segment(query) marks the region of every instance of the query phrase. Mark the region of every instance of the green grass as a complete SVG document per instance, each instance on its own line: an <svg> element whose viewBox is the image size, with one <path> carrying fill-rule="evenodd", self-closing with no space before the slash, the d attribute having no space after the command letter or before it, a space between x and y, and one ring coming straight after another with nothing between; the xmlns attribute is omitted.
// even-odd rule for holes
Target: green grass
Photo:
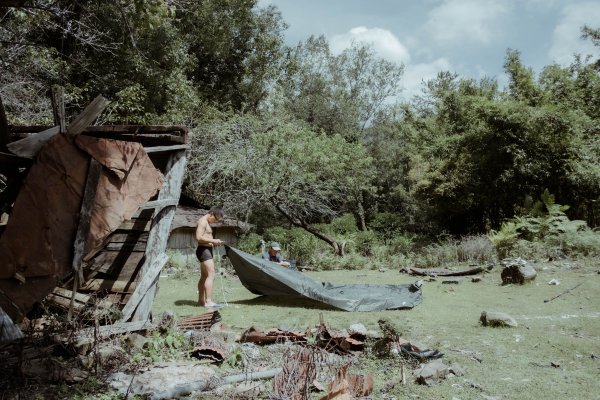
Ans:
<svg viewBox="0 0 600 400"><path fill-rule="evenodd" d="M377 320L385 316L401 328L406 339L422 343L445 354L443 359L446 364L459 364L466 371L464 376L450 378L433 387L415 385L409 375L407 386L397 385L387 392L387 398L411 396L426 399L483 399L483 395L506 399L600 399L597 388L600 364L600 283L598 259L577 262L536 265L539 274L534 282L522 286L516 285L501 286L500 266L483 275L482 282L474 283L466 276L459 285L443 284L443 277L433 282L425 281L423 288L423 303L411 310L355 313L334 310L299 301L255 296L244 288L236 277L217 276L213 296L215 301L228 304L220 312L224 322L233 332L241 332L253 325L262 329L277 327L301 330L318 325L321 312L329 329L344 329L357 322L363 323L370 330L379 331ZM161 278L159 291L154 304L155 316L170 309L179 317L200 314L206 310L195 306L197 276L190 273L186 279ZM307 274L318 280L340 283L410 283L417 279L391 269L384 272L365 270L312 272ZM372 372L376 375L374 399L384 398L381 390L385 383L399 379L398 361L365 357L359 357L353 371L365 373ZM506 312L519 322L518 328L487 328L479 325L479 317L482 310ZM580 283L578 288L549 302L544 301ZM547 285L552 278L560 279L560 286ZM569 270L564 265L579 266ZM471 358L474 353L481 362ZM557 369L551 363L559 364Z"/></svg>

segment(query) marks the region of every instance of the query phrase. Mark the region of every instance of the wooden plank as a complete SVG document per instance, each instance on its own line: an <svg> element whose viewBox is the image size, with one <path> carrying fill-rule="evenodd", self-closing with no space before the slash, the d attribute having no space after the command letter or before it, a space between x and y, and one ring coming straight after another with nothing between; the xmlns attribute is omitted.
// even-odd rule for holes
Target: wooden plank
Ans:
<svg viewBox="0 0 600 400"><path fill-rule="evenodd" d="M109 251L119 251L124 250L140 252L145 252L147 246L146 242L123 242L121 243L108 243L104 248L104 250Z"/></svg>
<svg viewBox="0 0 600 400"><path fill-rule="evenodd" d="M70 311L71 316L82 311L85 306L85 304L77 301L71 302L71 300L51 293L51 294L47 295L45 299L47 302L51 302L60 307Z"/></svg>
<svg viewBox="0 0 600 400"><path fill-rule="evenodd" d="M95 292L105 290L110 292L119 293L132 293L136 287L136 283L124 280L100 279L91 279L86 282L80 289L82 291L90 291Z"/></svg>
<svg viewBox="0 0 600 400"><path fill-rule="evenodd" d="M151 260L150 264L144 273L140 282L138 283L134 292L123 309L122 321L127 321L131 316L145 296L148 291L154 284L162 269L168 260L168 257L164 252Z"/></svg>
<svg viewBox="0 0 600 400"><path fill-rule="evenodd" d="M23 333L21 331L18 326L14 324L14 323L8 314L0 306L0 343L5 343L20 339L24 337Z"/></svg>
<svg viewBox="0 0 600 400"><path fill-rule="evenodd" d="M73 295L72 291L64 288L58 287L57 287L53 289L52 294L58 296L70 299ZM90 296L82 293L75 292L74 297L76 301L83 303L88 303L90 299Z"/></svg>
<svg viewBox="0 0 600 400"><path fill-rule="evenodd" d="M177 207L173 206L164 208L156 212L153 225L150 232L146 252L146 262L140 272L140 276L144 277L151 264L152 260L165 251L173 218ZM172 153L166 166L165 171L165 182L158 196L158 200L172 198L179 199L181 192L181 186L185 170L186 160L187 162L185 149L176 153ZM156 293L158 280L157 274L151 287L146 293L135 310L135 312L132 316L133 320L140 320L147 319L151 313L152 305Z"/></svg>
<svg viewBox="0 0 600 400"><path fill-rule="evenodd" d="M134 332L142 330L147 330L154 329L156 326L152 324L149 320L140 320L142 321L126 322L122 322L111 325L107 325L96 328L95 327L82 329L78 331L76 335L78 338L89 337L96 337L99 339L107 338L111 336L129 332Z"/></svg>
<svg viewBox="0 0 600 400"><path fill-rule="evenodd" d="M93 158L90 158L90 162L87 179L81 206L78 227L74 244L74 256L72 262L72 270L79 278L79 282L83 282L83 277L82 260L85 247L85 240L89 232L90 226L90 220L96 194L98 184L102 171L102 165Z"/></svg>
<svg viewBox="0 0 600 400"><path fill-rule="evenodd" d="M108 243L126 243L141 242L146 243L148 238L148 232L128 232L124 233L118 232L110 235L108 239Z"/></svg>
<svg viewBox="0 0 600 400"><path fill-rule="evenodd" d="M66 133L65 109L64 92L64 87L57 85L53 85L51 92L51 103L53 112L54 120L55 125L59 126L60 132L62 134Z"/></svg>
<svg viewBox="0 0 600 400"><path fill-rule="evenodd" d="M93 123L102 112L110 103L110 102L100 95L99 95L70 123L67 132L67 136L75 136L79 134L87 127Z"/></svg>
<svg viewBox="0 0 600 400"><path fill-rule="evenodd" d="M141 209L161 209L168 206L177 206L179 200L177 199L171 198L167 198L165 199L148 201L140 206Z"/></svg>
<svg viewBox="0 0 600 400"><path fill-rule="evenodd" d="M144 147L145 152L148 153L166 152L180 150L186 150L190 149L190 146L186 144L178 144L180 145L162 146L154 146Z"/></svg>
<svg viewBox="0 0 600 400"><path fill-rule="evenodd" d="M146 232L150 231L152 221L150 220L140 223L140 221L136 221L128 220L122 222L118 229L121 230L137 231L142 232Z"/></svg>
<svg viewBox="0 0 600 400"><path fill-rule="evenodd" d="M12 153L21 157L32 159L35 157L44 144L60 131L60 127L56 126L31 136L8 144L7 147Z"/></svg>

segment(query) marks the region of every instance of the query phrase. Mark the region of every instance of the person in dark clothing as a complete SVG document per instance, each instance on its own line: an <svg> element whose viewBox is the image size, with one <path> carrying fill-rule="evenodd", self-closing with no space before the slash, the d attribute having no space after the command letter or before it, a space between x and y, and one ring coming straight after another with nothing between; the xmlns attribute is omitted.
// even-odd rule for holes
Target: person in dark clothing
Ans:
<svg viewBox="0 0 600 400"><path fill-rule="evenodd" d="M276 263L280 265L285 267L289 267L291 263L284 261L282 256L280 252L281 248L278 242L272 242L268 250L268 251L262 253L262 258Z"/></svg>

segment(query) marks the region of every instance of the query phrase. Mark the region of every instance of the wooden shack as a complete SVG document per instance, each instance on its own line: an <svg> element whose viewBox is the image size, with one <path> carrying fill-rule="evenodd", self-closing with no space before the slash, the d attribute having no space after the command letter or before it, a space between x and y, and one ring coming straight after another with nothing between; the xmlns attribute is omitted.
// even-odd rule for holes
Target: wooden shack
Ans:
<svg viewBox="0 0 600 400"><path fill-rule="evenodd" d="M166 248L171 225L179 199L188 146L187 128L179 126L89 126L109 103L99 96L67 127L62 116L55 127L8 127L9 142L0 147L0 172L5 178L5 186L0 193L0 213L9 217L0 231L0 309L15 322L20 321L34 305L46 297L67 308L70 316L99 300L111 303L120 311L120 322L134 321L145 323L151 319L151 308L157 288L160 271L167 261Z"/></svg>
<svg viewBox="0 0 600 400"><path fill-rule="evenodd" d="M196 207L184 205L179 205L175 212L167 245L167 249L175 250L187 255L195 253L197 245L195 235L198 219L207 214L209 210ZM214 237L222 240L228 245L235 247L241 233L246 232L251 229L253 225L225 216L227 217L212 225L213 233Z"/></svg>

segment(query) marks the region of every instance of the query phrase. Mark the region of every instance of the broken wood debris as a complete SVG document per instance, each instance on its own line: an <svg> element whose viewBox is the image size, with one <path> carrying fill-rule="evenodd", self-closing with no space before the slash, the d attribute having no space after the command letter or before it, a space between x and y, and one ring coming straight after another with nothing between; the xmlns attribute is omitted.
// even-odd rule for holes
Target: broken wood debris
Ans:
<svg viewBox="0 0 600 400"><path fill-rule="evenodd" d="M477 266L472 268L459 270L452 270L444 268L419 268L415 267L405 268L400 271L402 272L406 272L412 275L423 276L437 277L438 276L463 276L474 275L483 271L482 267Z"/></svg>
<svg viewBox="0 0 600 400"><path fill-rule="evenodd" d="M262 345L267 344L287 342L288 341L305 343L307 340L305 333L288 331L279 329L278 328L270 329L265 332L262 331L253 326L242 333L239 341L243 343L248 342Z"/></svg>
<svg viewBox="0 0 600 400"><path fill-rule="evenodd" d="M564 291L556 295L549 299L544 300L544 303L546 303L551 301L565 294L569 293L575 289L583 284L584 283L580 283L575 286Z"/></svg>

